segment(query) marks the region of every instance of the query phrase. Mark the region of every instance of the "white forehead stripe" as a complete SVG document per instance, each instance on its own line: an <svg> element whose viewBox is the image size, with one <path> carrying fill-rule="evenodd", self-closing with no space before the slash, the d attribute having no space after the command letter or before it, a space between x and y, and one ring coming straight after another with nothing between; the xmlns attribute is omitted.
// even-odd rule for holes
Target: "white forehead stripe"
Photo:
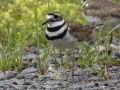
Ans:
<svg viewBox="0 0 120 90"><path fill-rule="evenodd" d="M53 15L46 15L46 18L49 19L53 19Z"/></svg>
<svg viewBox="0 0 120 90"><path fill-rule="evenodd" d="M58 13L54 13L59 16L61 15Z"/></svg>

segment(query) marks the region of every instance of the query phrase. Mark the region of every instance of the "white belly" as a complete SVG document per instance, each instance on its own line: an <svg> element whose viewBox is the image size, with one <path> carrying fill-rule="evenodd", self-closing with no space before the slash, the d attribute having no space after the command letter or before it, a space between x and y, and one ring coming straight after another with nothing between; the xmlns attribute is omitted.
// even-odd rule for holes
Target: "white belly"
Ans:
<svg viewBox="0 0 120 90"><path fill-rule="evenodd" d="M70 32L67 32L66 36L64 38L60 39L53 40L49 40L49 42L58 48L63 49L72 49L72 50L76 48L77 44L78 46L80 42L75 38L68 33Z"/></svg>
<svg viewBox="0 0 120 90"><path fill-rule="evenodd" d="M101 19L97 17L89 16L85 16L88 22L91 23L95 22L96 25L100 24L104 24L104 25L103 29L107 30L108 28L108 24L110 20L110 28L112 29L119 25L120 25L120 19L120 18L111 17L109 21L109 17L107 18ZM116 29L120 29L120 26L119 27Z"/></svg>

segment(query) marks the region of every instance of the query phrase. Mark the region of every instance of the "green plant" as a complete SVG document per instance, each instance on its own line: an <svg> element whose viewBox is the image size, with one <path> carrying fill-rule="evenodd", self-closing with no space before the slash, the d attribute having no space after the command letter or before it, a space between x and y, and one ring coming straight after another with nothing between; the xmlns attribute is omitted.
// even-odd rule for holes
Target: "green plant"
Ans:
<svg viewBox="0 0 120 90"><path fill-rule="evenodd" d="M46 67L46 64L51 55L50 54L49 50L51 50L52 49L48 48L48 43L46 39L44 34L46 26L43 26L41 25L42 23L45 19L45 15L50 11L56 11L61 13L65 19L74 20L81 23L87 23L87 22L83 16L82 13L82 5L81 1L83 0L48 0L0 0L0 49L1 53L0 70L6 71L4 70L9 70L12 68L16 70L21 71L23 67L22 57L22 53L24 49L25 46L29 44L32 45L36 45L40 55L41 52L43 54L43 60L41 63L43 68ZM80 60L78 60L80 64L86 67L92 67L94 62L100 63L100 58L99 58L97 45L99 45L99 43L97 44L95 44L96 50L97 51L93 54L90 53L90 49L84 44L83 43L82 48L79 48L79 51L81 55L81 53L83 50L86 54L86 58L84 58L80 55L79 57ZM115 63L116 61L112 59L111 59L107 53L108 48L107 50L106 48L106 55L104 60L113 60ZM46 51L42 52L39 50L40 46L43 46L45 50ZM64 67L67 68L67 59L64 63ZM115 35L119 36L119 33L115 33ZM69 54L69 51L66 53ZM109 35L110 34L108 34L107 39ZM98 37L100 38L100 34ZM59 65L57 61L58 67ZM99 34L99 32L96 33ZM97 36L96 34L95 37ZM115 0L117 1L119 0Z"/></svg>
<svg viewBox="0 0 120 90"><path fill-rule="evenodd" d="M39 52L42 54L42 58L40 58L39 54L37 57L36 55L37 65L38 67L41 75L44 75L48 64L48 62L50 59L52 50L50 49L52 48L47 46L49 45L43 45L42 48L43 46L44 50Z"/></svg>

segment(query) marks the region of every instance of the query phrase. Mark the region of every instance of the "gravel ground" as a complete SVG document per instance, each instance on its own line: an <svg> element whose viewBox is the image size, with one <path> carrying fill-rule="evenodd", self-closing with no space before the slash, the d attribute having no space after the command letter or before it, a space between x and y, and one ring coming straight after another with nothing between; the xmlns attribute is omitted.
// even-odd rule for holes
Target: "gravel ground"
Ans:
<svg viewBox="0 0 120 90"><path fill-rule="evenodd" d="M75 71L74 72L73 80L71 81L69 81L66 79L69 75L69 70L63 68L61 71L62 77L63 75L63 80L59 80L54 78L55 75L57 75L59 70L56 67L54 63L55 62L50 61L48 65L49 68L46 69L48 69L45 74L46 75L41 75L40 76L39 71L34 60L35 60L37 55L37 51L35 49L31 49L30 52L27 51L23 53L23 57L24 67L25 67L21 72L13 71L6 71L4 72L0 71L0 90L120 90L120 65L116 65L112 63L111 62L108 66L108 71L110 79L108 80L103 80L100 73L96 73L91 70L92 69L86 68L82 68L79 66L77 66ZM120 49L118 45L113 43L111 47L113 49L111 50L110 55L115 58L119 61L120 59ZM29 58L32 62L32 63L30 67L28 67L28 64L26 60ZM99 51L104 50L104 48L102 45ZM39 54L40 58L42 57L42 54ZM91 42L88 43L91 44ZM93 49L92 49L93 51L95 50ZM76 56L77 58L77 53ZM59 57L58 60L60 59ZM57 51L56 53L58 53Z"/></svg>

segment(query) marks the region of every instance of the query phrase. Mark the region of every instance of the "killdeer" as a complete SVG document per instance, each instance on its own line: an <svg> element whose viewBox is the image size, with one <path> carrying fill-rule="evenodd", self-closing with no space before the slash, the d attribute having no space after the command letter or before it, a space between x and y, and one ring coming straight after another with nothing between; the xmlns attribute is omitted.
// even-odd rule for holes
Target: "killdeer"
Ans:
<svg viewBox="0 0 120 90"><path fill-rule="evenodd" d="M79 23L72 21L70 21L64 20L61 14L57 12L51 12L46 15L47 20L45 22L44 21L42 25L47 24L48 24L47 27L45 34L48 41L55 46L61 50L64 49L68 49L72 50L73 54L72 55L72 63L70 73L70 75L68 79L72 79L73 73L73 69L74 65L73 67L74 59L74 51L77 45L79 45L80 42L84 40L88 37L90 36L90 35L93 31L94 29L95 31L96 27L95 25L83 25ZM62 63L62 57L60 52L61 61ZM62 65L63 64L60 64L60 68Z"/></svg>
<svg viewBox="0 0 120 90"><path fill-rule="evenodd" d="M83 0L83 13L85 17L89 23L93 23L94 22L96 24L101 24L105 25L101 28L107 30L108 28L108 24L110 24L110 29L113 30L116 28L116 29L120 29L120 5L119 3L108 0ZM112 32L111 34L110 43L112 42Z"/></svg>

